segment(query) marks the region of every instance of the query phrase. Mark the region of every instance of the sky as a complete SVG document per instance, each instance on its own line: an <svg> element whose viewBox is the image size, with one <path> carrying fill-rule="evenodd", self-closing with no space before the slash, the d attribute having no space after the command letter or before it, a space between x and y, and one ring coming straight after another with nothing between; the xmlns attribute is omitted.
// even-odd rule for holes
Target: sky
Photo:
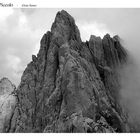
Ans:
<svg viewBox="0 0 140 140"><path fill-rule="evenodd" d="M36 55L40 47L40 41L44 33L45 33L50 29L55 17L56 13L62 9L49 9L45 8L37 9L17 9L1 8L0 11L0 78L4 77L8 77L14 84L18 85L22 74L27 65L31 60L32 53ZM120 8L114 9L92 8L84 9L86 8L80 9L63 9L67 11L67 12L73 16L78 27L80 31L82 40L84 41L89 40L91 34L103 37L107 32L112 36L118 34L123 41L124 47L128 49L135 58L135 59L140 60L140 59L135 57L140 55L140 44L139 40L140 36L140 9L118 9ZM135 62L139 64L139 61Z"/></svg>

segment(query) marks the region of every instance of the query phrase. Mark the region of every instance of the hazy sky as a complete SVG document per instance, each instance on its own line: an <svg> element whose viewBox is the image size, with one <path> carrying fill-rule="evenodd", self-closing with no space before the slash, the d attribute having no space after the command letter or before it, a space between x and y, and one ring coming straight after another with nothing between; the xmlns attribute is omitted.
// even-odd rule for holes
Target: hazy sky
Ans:
<svg viewBox="0 0 140 140"><path fill-rule="evenodd" d="M23 71L27 65L31 60L32 54L37 54L38 50L40 46L40 40L45 32L51 29L51 25L54 20L56 13L63 9L15 9L1 8L0 11L0 78L4 77L8 77L13 83L18 84ZM110 33L112 37L112 35L118 34L124 41L124 46L135 56L140 55L140 14L140 9L104 9L95 8L91 9L66 9L75 19L77 25L78 25L83 41L88 40L91 34L103 37L106 33Z"/></svg>

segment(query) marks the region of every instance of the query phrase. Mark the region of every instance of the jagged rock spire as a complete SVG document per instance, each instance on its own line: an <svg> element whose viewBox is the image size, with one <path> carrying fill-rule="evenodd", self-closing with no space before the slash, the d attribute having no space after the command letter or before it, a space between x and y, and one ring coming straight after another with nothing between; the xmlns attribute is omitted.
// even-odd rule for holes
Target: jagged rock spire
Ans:
<svg viewBox="0 0 140 140"><path fill-rule="evenodd" d="M54 38L60 38L64 41L61 42L67 42L71 40L81 41L79 30L75 23L75 21L73 17L65 11L63 10L59 12L56 15L54 23L52 24L51 31L53 35Z"/></svg>
<svg viewBox="0 0 140 140"><path fill-rule="evenodd" d="M123 59L127 60L124 49L119 49L122 48L116 39L111 38L108 34L102 39L95 36L91 36L90 40L86 42L82 42L81 40L79 31L72 16L71 16L65 11L63 10L58 12L50 31L49 31L42 37L40 49L38 55L32 57L32 62L29 63L22 76L20 85L17 90L18 103L15 110L10 124L12 124L8 132L125 132L129 131L127 120L125 113L121 111L121 106L118 101L120 96L119 97L120 84L118 78L119 77L116 68L120 65L125 65L119 61Z"/></svg>

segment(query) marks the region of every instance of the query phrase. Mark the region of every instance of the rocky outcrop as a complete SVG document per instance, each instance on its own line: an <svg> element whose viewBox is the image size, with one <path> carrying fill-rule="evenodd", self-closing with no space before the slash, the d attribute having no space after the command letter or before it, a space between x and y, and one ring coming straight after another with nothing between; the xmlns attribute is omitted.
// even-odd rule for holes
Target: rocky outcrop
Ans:
<svg viewBox="0 0 140 140"><path fill-rule="evenodd" d="M14 110L16 105L16 101L15 86L6 78L2 78L0 81L0 132L5 132L9 131L11 122L11 119L14 113Z"/></svg>
<svg viewBox="0 0 140 140"><path fill-rule="evenodd" d="M85 42L81 42L80 34L73 18L65 11L63 10L57 13L54 23L52 24L51 31L48 31L43 37L40 43L40 49L37 56L32 55L32 62L29 63L21 78L21 82L17 90L17 104L10 122L10 129L6 132L92 132L130 132L127 120L126 113L119 103L120 96L119 91L121 87L119 80L119 73L116 71L127 62L127 53L121 45L118 36L111 38L107 33L103 39L92 35L89 41Z"/></svg>

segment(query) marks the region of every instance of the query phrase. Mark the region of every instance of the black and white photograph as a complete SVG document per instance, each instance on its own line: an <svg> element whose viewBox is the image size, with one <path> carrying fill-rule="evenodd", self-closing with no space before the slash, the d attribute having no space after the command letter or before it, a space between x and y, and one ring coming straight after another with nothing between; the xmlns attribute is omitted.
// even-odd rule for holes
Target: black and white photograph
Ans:
<svg viewBox="0 0 140 140"><path fill-rule="evenodd" d="M24 4L19 8L4 8L1 3L0 12L0 133L140 133L140 8L69 8L46 8L36 7L32 8Z"/></svg>

